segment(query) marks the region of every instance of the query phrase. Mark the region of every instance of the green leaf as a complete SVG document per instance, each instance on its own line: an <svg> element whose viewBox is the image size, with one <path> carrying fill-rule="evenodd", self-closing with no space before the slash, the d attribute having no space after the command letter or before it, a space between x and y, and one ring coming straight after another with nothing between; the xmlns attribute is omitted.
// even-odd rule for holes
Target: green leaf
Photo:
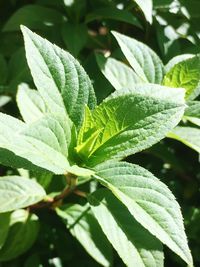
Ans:
<svg viewBox="0 0 200 267"><path fill-rule="evenodd" d="M129 212L126 207L122 204L108 191L104 189L101 189L96 191L96 192L89 196L89 200L92 210L102 229L113 246L126 265L130 267L134 266L147 267L163 267L163 259L162 246L160 242L155 238L134 219Z"/></svg>
<svg viewBox="0 0 200 267"><path fill-rule="evenodd" d="M4 244L6 240L9 228L10 217L10 213L2 213L4 214L0 214L0 250Z"/></svg>
<svg viewBox="0 0 200 267"><path fill-rule="evenodd" d="M6 149L2 148L1 149L1 144L0 147L0 164L2 164L2 165L18 169L21 168L28 170L31 170L37 173L38 172L47 172L47 171L40 167L35 165L26 159L16 155L16 154ZM1 136L0 138L1 140Z"/></svg>
<svg viewBox="0 0 200 267"><path fill-rule="evenodd" d="M49 173L41 172L43 173L31 173L31 178L36 180L47 192L48 194L48 190L50 185L52 181L55 177L53 177L53 174Z"/></svg>
<svg viewBox="0 0 200 267"><path fill-rule="evenodd" d="M96 103L94 92L91 82L88 76L77 60L76 60L68 53L32 32L25 27L22 27L22 31L24 36L27 60L36 86L46 104L52 113L57 113L61 114L65 113L65 107L69 116L79 129L82 123L85 103L92 109Z"/></svg>
<svg viewBox="0 0 200 267"><path fill-rule="evenodd" d="M16 258L25 252L32 246L36 239L38 234L39 228L39 224L38 217L34 214L30 214L25 210L17 210L12 213L10 222L8 235L3 247L0 251L0 262L3 262L11 260Z"/></svg>
<svg viewBox="0 0 200 267"><path fill-rule="evenodd" d="M2 107L11 101L11 97L7 96L0 96L0 109Z"/></svg>
<svg viewBox="0 0 200 267"><path fill-rule="evenodd" d="M30 123L34 122L43 117L46 112L47 114L47 109L43 100L39 93L36 90L30 89L28 85L26 84L20 84L18 88L17 97L17 104L18 106L23 119L26 123Z"/></svg>
<svg viewBox="0 0 200 267"><path fill-rule="evenodd" d="M152 22L152 16L153 8L153 4L152 0L134 0L141 9L144 14L145 17L147 21L151 24Z"/></svg>
<svg viewBox="0 0 200 267"><path fill-rule="evenodd" d="M76 57L85 45L88 37L87 28L85 24L75 24L65 23L62 28L62 32L61 30L63 40L66 46L70 53Z"/></svg>
<svg viewBox="0 0 200 267"><path fill-rule="evenodd" d="M87 164L93 166L108 159L121 159L127 156L138 152L151 146L163 138L170 130L174 128L183 116L184 108L184 91L180 88L178 93L175 89L148 84L146 85L140 85L136 86L130 90L118 90L100 104L92 113L92 119L94 123L90 130L86 127L83 140L85 140L94 133L94 131L102 129L99 135L93 137L96 139L92 148L88 145L88 151L84 150L84 155L78 155L84 159L88 158ZM83 128L86 126L83 123Z"/></svg>
<svg viewBox="0 0 200 267"><path fill-rule="evenodd" d="M169 61L165 67L165 71L168 72L177 64L181 62L190 58L194 57L196 55L190 54L181 54L183 55L179 55L174 57Z"/></svg>
<svg viewBox="0 0 200 267"><path fill-rule="evenodd" d="M138 19L129 12L126 10L121 10L117 8L109 7L105 7L107 8L100 8L96 9L91 13L86 16L86 23L93 22L91 21L98 20L108 19L115 20L125 22L140 28L142 28L142 26Z"/></svg>
<svg viewBox="0 0 200 267"><path fill-rule="evenodd" d="M83 124L79 132L78 137L77 144L80 145L86 141L87 141L89 137L90 138L91 133L97 129L93 129L94 125L94 121L93 118L92 113L88 107L86 106L85 105L84 118ZM85 133L89 131L90 133L90 134L86 136Z"/></svg>
<svg viewBox="0 0 200 267"><path fill-rule="evenodd" d="M8 74L8 70L7 63L3 55L0 54L0 85L4 85L6 83Z"/></svg>
<svg viewBox="0 0 200 267"><path fill-rule="evenodd" d="M36 171L43 171L43 169L42 169L37 166L36 166L26 159L26 157L22 157L18 156L13 152L9 143L9 141L14 140L11 142L16 142L15 138L15 134L21 130L22 130L25 125L24 123L10 116L0 113L0 163L6 166L9 166L13 168L22 168L31 170ZM17 148L14 149L17 150ZM18 143L17 146L19 145ZM20 148L21 150L21 145Z"/></svg>
<svg viewBox="0 0 200 267"><path fill-rule="evenodd" d="M190 101L188 102L187 103L188 107L185 111L184 115L184 119L188 120L189 121L198 126L200 126L200 101Z"/></svg>
<svg viewBox="0 0 200 267"><path fill-rule="evenodd" d="M61 24L63 20L63 18L62 14L54 9L49 8L37 5L36 4L32 5L30 4L31 5L26 5L20 8L15 12L12 15L7 21L3 28L3 31L16 31L20 30L20 25L23 24L32 29L42 29L45 27L43 26L48 26L54 24Z"/></svg>
<svg viewBox="0 0 200 267"><path fill-rule="evenodd" d="M173 130L172 132L168 133L167 137L177 140L181 142L187 146L191 148L199 153L200 153L200 128L186 127L179 126L174 129Z"/></svg>
<svg viewBox="0 0 200 267"><path fill-rule="evenodd" d="M32 254L25 260L24 267L44 267L44 266L41 262L39 255L38 254L40 253L34 253L36 254Z"/></svg>
<svg viewBox="0 0 200 267"><path fill-rule="evenodd" d="M126 58L138 76L145 82L153 83L157 84L161 84L164 74L164 67L162 62L156 53L146 45L130 37L121 34L117 32L112 31L113 34Z"/></svg>
<svg viewBox="0 0 200 267"><path fill-rule="evenodd" d="M65 120L59 116L47 115L41 119L31 124L27 125L21 121L14 118L10 116L0 113L0 147L7 150L12 152L16 155L27 160L33 164L56 174L65 174L66 172L70 172L76 175L86 176L90 176L93 172L89 170L79 167L75 165L70 166L69 162L67 158L68 154L68 149L70 145L72 140L71 135L70 122ZM29 170L29 165L25 167Z"/></svg>
<svg viewBox="0 0 200 267"><path fill-rule="evenodd" d="M64 142L65 146L64 145L63 149L67 148L66 141L61 141L67 136L63 128L63 122L58 120L59 117L55 118L47 116L30 125L30 126L23 123L23 122L5 114L0 113L0 122L1 126L0 131L0 147L8 150L12 152L18 156L25 159L29 161L35 165L53 172L65 173L66 168L69 164L65 156L60 153L61 149L59 142ZM68 140L69 142L70 140L69 135ZM67 151L66 149L65 154L66 156Z"/></svg>
<svg viewBox="0 0 200 267"><path fill-rule="evenodd" d="M163 82L163 84L170 87L179 88L181 87L186 89L186 99L188 100L192 100L196 98L200 93L200 71L199 73L200 65L200 55L198 55L180 62L175 65L165 76Z"/></svg>
<svg viewBox="0 0 200 267"><path fill-rule="evenodd" d="M129 67L125 64L115 59L110 57L106 59L103 55L97 54L96 55L96 59L99 67L104 75L116 90L118 90L122 88L130 88L130 89L136 84L140 83L144 83L144 81Z"/></svg>
<svg viewBox="0 0 200 267"><path fill-rule="evenodd" d="M106 163L96 167L97 175L95 176L97 180L110 189L115 196L127 207L129 211L137 221L153 235L183 259L189 266L193 266L191 253L188 247L187 239L185 234L182 215L180 209L180 208L173 195L166 185L160 181L149 172L139 166L124 162L113 162L109 163Z"/></svg>
<svg viewBox="0 0 200 267"><path fill-rule="evenodd" d="M0 212L2 213L22 208L29 206L36 203L40 201L44 198L46 194L43 188L37 183L33 180L19 176L6 176L4 177L0 177L0 189L1 193L0 198Z"/></svg>
<svg viewBox="0 0 200 267"><path fill-rule="evenodd" d="M9 81L9 91L11 91L11 93L15 93L19 84L21 83L28 82L26 83L32 82L32 81L29 69L27 64L25 55L25 51L23 47L21 47L14 53L12 55L9 61L8 69L9 75L8 79Z"/></svg>
<svg viewBox="0 0 200 267"><path fill-rule="evenodd" d="M76 204L69 205L63 206L59 209L56 210L58 215L63 219L71 233L82 245L89 254L100 264L106 267L112 266L112 250L110 245L108 241L104 235L99 225L90 209L89 205L87 204L83 206Z"/></svg>

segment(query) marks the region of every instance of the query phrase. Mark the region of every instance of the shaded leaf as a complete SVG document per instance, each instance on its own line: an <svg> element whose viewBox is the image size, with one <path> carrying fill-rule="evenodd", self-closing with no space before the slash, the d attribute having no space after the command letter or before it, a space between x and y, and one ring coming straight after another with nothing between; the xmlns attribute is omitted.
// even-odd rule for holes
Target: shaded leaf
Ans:
<svg viewBox="0 0 200 267"><path fill-rule="evenodd" d="M63 40L66 46L70 53L76 57L85 45L87 41L88 34L87 33L87 28L85 24L75 24L65 23L62 28L62 32L61 30Z"/></svg>
<svg viewBox="0 0 200 267"><path fill-rule="evenodd" d="M8 74L8 68L7 63L3 55L0 54L0 85L4 85L6 83Z"/></svg>
<svg viewBox="0 0 200 267"><path fill-rule="evenodd" d="M4 213L0 214L0 250L4 244L7 237L8 232L9 228L10 217L10 213Z"/></svg>
<svg viewBox="0 0 200 267"><path fill-rule="evenodd" d="M26 5L20 8L14 13L12 15L7 21L3 28L3 31L16 31L20 30L20 25L23 24L32 29L40 29L44 27L45 26L52 26L53 24L57 24L62 23L63 19L63 18L62 14L54 9L49 8L35 4L33 5L29 4L31 5Z"/></svg>
<svg viewBox="0 0 200 267"><path fill-rule="evenodd" d="M115 8L111 7L107 7L105 8L100 8L96 9L91 13L86 16L86 23L88 23L95 20L99 20L108 19L120 21L128 23L137 27L142 28L142 27L138 19L129 12L126 10L122 10Z"/></svg>
<svg viewBox="0 0 200 267"><path fill-rule="evenodd" d="M191 101L187 102L188 107L185 111L184 115L184 119L188 120L189 121L198 126L200 126L200 102L198 101Z"/></svg>
<svg viewBox="0 0 200 267"><path fill-rule="evenodd" d="M174 129L173 130L172 132L168 133L167 137L177 140L181 142L187 146L193 149L199 153L200 153L200 128L186 127L179 126Z"/></svg>
<svg viewBox="0 0 200 267"><path fill-rule="evenodd" d="M38 235L39 228L39 224L38 217L34 214L30 214L25 210L16 210L18 211L14 211L11 215L11 218L9 226L10 227L6 241L4 245L0 251L0 262L8 261L16 258L27 251L33 244L35 241Z"/></svg>
<svg viewBox="0 0 200 267"><path fill-rule="evenodd" d="M157 240L134 219L129 212L126 207L122 204L108 191L104 189L100 189L95 192L89 196L89 200L92 210L100 225L102 229L113 246L126 265L132 267L132 266L149 267L163 267L163 258L162 247L161 243Z"/></svg>
<svg viewBox="0 0 200 267"><path fill-rule="evenodd" d="M112 262L112 250L110 245L108 241L104 235L99 225L90 209L89 205L87 204L83 206L76 204L72 204L74 205L69 205L63 206L59 209L57 209L57 214L63 219L71 233L82 245L85 249L97 262L106 267L111 266Z"/></svg>

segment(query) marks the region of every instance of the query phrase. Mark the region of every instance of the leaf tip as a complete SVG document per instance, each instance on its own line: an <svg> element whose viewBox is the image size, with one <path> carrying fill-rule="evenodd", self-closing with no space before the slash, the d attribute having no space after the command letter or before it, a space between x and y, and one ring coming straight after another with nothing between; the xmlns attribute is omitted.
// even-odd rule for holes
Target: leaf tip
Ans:
<svg viewBox="0 0 200 267"><path fill-rule="evenodd" d="M115 31L112 30L111 33L114 37L118 37L117 36L119 33Z"/></svg>
<svg viewBox="0 0 200 267"><path fill-rule="evenodd" d="M31 33L32 33L30 29L24 25L21 24L20 27L22 33L24 37L30 34Z"/></svg>
<svg viewBox="0 0 200 267"><path fill-rule="evenodd" d="M22 24L21 23L20 28L22 32L22 33L26 31L28 28Z"/></svg>

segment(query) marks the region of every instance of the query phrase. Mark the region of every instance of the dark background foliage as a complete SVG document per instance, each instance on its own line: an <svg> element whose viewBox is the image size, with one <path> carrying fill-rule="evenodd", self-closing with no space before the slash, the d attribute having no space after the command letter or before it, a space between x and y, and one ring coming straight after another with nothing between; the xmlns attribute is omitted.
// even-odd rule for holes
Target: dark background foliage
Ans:
<svg viewBox="0 0 200 267"><path fill-rule="evenodd" d="M85 68L93 82L96 94L99 102L114 90L110 84L101 73L96 62L95 53L99 52L110 54L114 57L126 61L110 32L111 29L133 37L149 45L161 58L166 63L174 56L186 53L198 53L200 48L200 0L153 0L153 22L149 25L140 9L134 1L128 0L39 0L0 0L0 111L17 116L19 116L19 112L16 107L15 98L18 83L26 82L33 86L30 74L26 62L22 37L19 27L20 24L24 24L34 31L73 54ZM163 140L152 148L128 158L129 162L136 163L148 169L168 185L176 197L181 206L185 221L186 231L196 266L200 266L200 239L200 203L199 199L200 177L200 167L198 154L180 143L170 140ZM90 258L80 245L66 230L65 225L55 216L54 211L42 210L37 212L41 221L41 226L38 240L28 252L14 261L0 263L1 267L44 267L91 266L100 266ZM165 266L184 266L180 259L165 248ZM0 175L12 174L17 171L0 166ZM124 266L120 259L115 254L114 267ZM54 185L63 187L58 182L53 180ZM71 201L78 201L72 197Z"/></svg>

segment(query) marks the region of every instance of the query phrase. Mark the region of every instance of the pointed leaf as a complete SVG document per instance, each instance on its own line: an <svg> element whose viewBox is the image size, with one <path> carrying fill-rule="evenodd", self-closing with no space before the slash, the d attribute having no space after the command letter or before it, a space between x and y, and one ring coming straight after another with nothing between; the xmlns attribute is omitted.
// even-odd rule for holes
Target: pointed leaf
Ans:
<svg viewBox="0 0 200 267"><path fill-rule="evenodd" d="M112 32L126 58L138 76L145 82L153 83L157 84L161 84L164 74L164 68L163 64L161 60L155 52L146 45L134 39L114 31Z"/></svg>
<svg viewBox="0 0 200 267"><path fill-rule="evenodd" d="M59 209L56 210L58 215L63 219L71 233L82 245L86 250L97 262L106 267L111 266L112 260L112 250L110 245L108 241L104 235L99 225L90 209L89 205L82 206L77 204L72 204L74 205L69 205L63 206Z"/></svg>
<svg viewBox="0 0 200 267"><path fill-rule="evenodd" d="M95 107L96 100L91 82L88 76L78 61L73 58L70 54L64 51L55 45L52 44L48 41L42 38L25 27L22 27L22 31L24 36L27 60L36 86L46 104L52 113L65 113L65 109L74 123L79 127L82 123L85 103L91 108Z"/></svg>
<svg viewBox="0 0 200 267"><path fill-rule="evenodd" d="M152 22L152 16L153 8L153 4L152 0L134 0L141 9L144 14L145 17L147 21L151 24Z"/></svg>
<svg viewBox="0 0 200 267"><path fill-rule="evenodd" d="M113 58L109 57L110 58L105 58L103 55L97 54L96 57L99 67L104 75L116 90L118 90L122 88L130 88L130 89L136 84L140 83L144 83L144 81L129 67L125 64Z"/></svg>
<svg viewBox="0 0 200 267"><path fill-rule="evenodd" d="M163 267L163 259L162 246L160 242L154 237L135 220L131 215L125 206L118 201L110 192L104 189L101 189L89 196L89 200L92 210L100 225L109 240L124 262L128 267L136 266L145 267Z"/></svg>
<svg viewBox="0 0 200 267"><path fill-rule="evenodd" d="M94 124L94 129L102 129L96 140L92 151L85 151L84 160L88 156L88 165L94 165L109 159L121 159L127 156L138 152L149 147L157 142L165 136L169 131L175 127L182 117L184 110L184 93L182 89L179 89L179 94L174 89L153 85L146 85L139 85L129 90L118 90L100 104L92 113ZM88 137L92 135L90 129L83 134Z"/></svg>
<svg viewBox="0 0 200 267"><path fill-rule="evenodd" d="M113 162L109 163L106 163L96 167L97 172L96 179L111 190L116 197L127 207L129 211L137 221L153 235L157 237L161 242L165 244L185 261L189 266L193 266L191 253L188 247L187 240L184 229L183 220L180 208L173 195L166 185L161 182L149 172L139 166L124 162Z"/></svg>
<svg viewBox="0 0 200 267"><path fill-rule="evenodd" d="M173 67L165 76L163 82L163 84L170 87L179 88L181 87L186 89L186 99L188 100L192 100L196 98L200 93L200 71L199 73L200 65L200 55L197 55L197 56L190 58L180 62Z"/></svg>

